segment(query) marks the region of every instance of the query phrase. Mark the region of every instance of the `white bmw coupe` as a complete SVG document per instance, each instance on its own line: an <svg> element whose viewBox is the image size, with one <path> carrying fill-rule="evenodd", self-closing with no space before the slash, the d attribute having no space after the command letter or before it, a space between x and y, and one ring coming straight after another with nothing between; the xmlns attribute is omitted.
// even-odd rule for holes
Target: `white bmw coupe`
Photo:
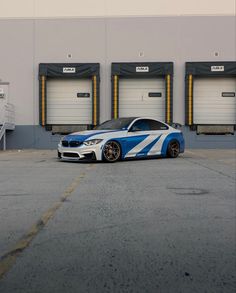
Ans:
<svg viewBox="0 0 236 293"><path fill-rule="evenodd" d="M101 161L113 162L130 158L135 158L156 157L158 156L176 158L179 154L184 152L184 139L181 131L167 124L151 118L130 117L128 118L120 118L107 121L101 124L92 130L77 132L64 136L61 140L58 146L58 155L59 159L74 160L91 159Z"/></svg>

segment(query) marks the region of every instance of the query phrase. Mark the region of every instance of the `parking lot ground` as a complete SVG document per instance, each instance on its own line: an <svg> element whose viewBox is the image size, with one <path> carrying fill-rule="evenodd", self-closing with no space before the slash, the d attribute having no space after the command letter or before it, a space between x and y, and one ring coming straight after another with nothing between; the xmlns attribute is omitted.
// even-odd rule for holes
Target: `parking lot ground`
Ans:
<svg viewBox="0 0 236 293"><path fill-rule="evenodd" d="M156 159L118 162L114 164L61 162L57 160L55 151L41 150L28 150L0 152L0 269L3 273L0 282L0 293L30 293L79 292L104 293L108 292L161 293L206 293L215 293L234 292L236 288L235 214L235 178L236 150L196 150L190 149L176 159ZM4 261L10 257L15 259L7 265Z"/></svg>

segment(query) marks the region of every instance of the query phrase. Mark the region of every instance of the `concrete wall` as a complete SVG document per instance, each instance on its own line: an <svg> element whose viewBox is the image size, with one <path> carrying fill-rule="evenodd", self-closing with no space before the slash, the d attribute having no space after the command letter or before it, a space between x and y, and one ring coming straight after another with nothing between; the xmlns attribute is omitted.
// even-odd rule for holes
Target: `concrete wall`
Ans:
<svg viewBox="0 0 236 293"><path fill-rule="evenodd" d="M113 18L37 19L0 19L0 28L1 43L0 52L0 80L10 83L10 102L15 104L17 129L9 135L8 147L12 148L25 147L36 147L41 140L40 146L55 146L54 137L51 142L50 134L39 128L38 105L38 64L42 62L99 62L101 66L101 122L110 118L111 97L110 66L112 62L174 61L174 121L184 123L184 66L186 61L236 61L236 21L234 16L173 16L171 17L125 17ZM72 54L72 58L68 59L67 54ZM139 57L139 52L143 52L143 57ZM32 129L27 133L25 129ZM226 146L233 144L227 142ZM220 56L215 56L216 51ZM223 141L228 141L223 137ZM220 137L216 138L221 141Z"/></svg>

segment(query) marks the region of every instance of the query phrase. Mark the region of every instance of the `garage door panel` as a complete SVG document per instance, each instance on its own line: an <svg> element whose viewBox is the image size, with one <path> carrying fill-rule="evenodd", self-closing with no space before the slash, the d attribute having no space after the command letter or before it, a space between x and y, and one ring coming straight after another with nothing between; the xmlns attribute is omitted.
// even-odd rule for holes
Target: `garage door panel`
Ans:
<svg viewBox="0 0 236 293"><path fill-rule="evenodd" d="M161 85L164 89L165 86L163 80L165 79L157 78L128 78L122 79L121 77L120 81L122 84L122 88L128 88L133 89L141 88L145 89L154 88L158 87L155 85L159 84L159 88Z"/></svg>
<svg viewBox="0 0 236 293"><path fill-rule="evenodd" d="M90 107L91 103L89 103L86 101L83 102L82 100L81 102L73 101L69 102L69 101L66 103L62 101L58 101L55 103L51 101L49 101L48 103L47 101L47 106L50 107L56 107L54 108L60 107L64 107L69 108L67 107L71 107L75 108L73 107L79 108L84 105Z"/></svg>
<svg viewBox="0 0 236 293"><path fill-rule="evenodd" d="M148 97L148 93L147 92L143 92L138 90L134 91L126 90L128 91L120 92L120 100L124 99L122 100L126 101L127 100L127 96L129 100L133 100L136 101L138 100L143 101L141 100L146 99L152 101L153 101L159 98L154 98Z"/></svg>
<svg viewBox="0 0 236 293"><path fill-rule="evenodd" d="M154 108L158 108L157 109L161 107L162 108L166 107L164 106L166 105L163 105L162 101L148 101L144 100L140 101L133 101L127 100L129 101L120 101L120 107L129 105L136 106L140 105L140 106L144 107L148 106L146 107L154 106Z"/></svg>
<svg viewBox="0 0 236 293"><path fill-rule="evenodd" d="M207 92L200 94L198 92L194 92L195 96L198 96L196 97L204 99L207 98L209 100L220 102L224 102L223 103L228 101L233 102L234 102L235 98L236 97L229 97L225 96L227 97L222 96L222 92L209 93ZM229 92L231 93L235 93L235 89L234 91Z"/></svg>
<svg viewBox="0 0 236 293"><path fill-rule="evenodd" d="M220 110L220 112L225 112L226 109L231 110L232 106L232 103L218 103L214 105L214 109L215 111ZM196 104L198 103L194 104L200 109L202 110L200 111L205 111L205 112L210 114L214 114L214 111L213 113L209 113L208 107L207 109L204 105L200 104Z"/></svg>
<svg viewBox="0 0 236 293"><path fill-rule="evenodd" d="M55 117L55 122L53 123L60 125L65 125L64 121L65 117L59 117L61 118ZM76 117L70 117L68 118L67 119L67 124L77 124L77 122L78 118ZM87 119L82 117L80 119L80 124L88 124Z"/></svg>
<svg viewBox="0 0 236 293"><path fill-rule="evenodd" d="M78 117L77 113L72 113L70 116L66 115L68 113L64 113L64 116L63 114L59 116L58 115L56 116L52 116L52 122L53 120L55 124L64 124L65 118L66 120L66 121L71 123L73 120L73 124L77 124ZM87 124L88 120L86 116L81 115L79 118L80 118L81 124ZM83 122L85 123L82 123Z"/></svg>
<svg viewBox="0 0 236 293"><path fill-rule="evenodd" d="M123 109L122 111L122 115L120 115L120 117L124 117L141 116L156 117L156 111L151 110L153 109L149 109L150 111L149 110L149 115L145 115L143 109L134 109L136 110Z"/></svg>
<svg viewBox="0 0 236 293"><path fill-rule="evenodd" d="M236 92L236 78L211 78L201 79L199 78L194 80L194 91L193 95L194 99L193 103L194 117L194 124L216 124L218 125L223 124L236 124L236 97L222 97L222 92Z"/></svg>
<svg viewBox="0 0 236 293"><path fill-rule="evenodd" d="M82 107L69 107L65 108L63 107L57 106L52 108L48 107L49 112L51 110L53 113L53 109L54 110L62 111L60 116L64 113L66 114L64 115L62 116L66 116L73 113L77 113L78 115L78 111L83 110L88 110L91 108L86 106ZM56 113L54 114L52 113L51 116L55 116L60 113ZM86 114L82 112L82 113L79 114L85 116L86 116Z"/></svg>
<svg viewBox="0 0 236 293"><path fill-rule="evenodd" d="M153 104L151 103L144 103L146 104L140 103L120 103L120 109L123 108L127 107L128 106L132 106L136 108L138 107L145 108L155 108L156 110L157 112L158 110L159 109L165 109L164 105L160 105L160 107L153 107Z"/></svg>
<svg viewBox="0 0 236 293"><path fill-rule="evenodd" d="M165 119L165 79L121 79L119 86L119 117L136 116L146 116L156 118L161 120ZM161 97L149 97L149 93L157 93L161 95Z"/></svg>
<svg viewBox="0 0 236 293"><path fill-rule="evenodd" d="M229 99L232 97L223 97L222 95L223 91L213 93L211 92L200 92L196 91L193 93L199 97L205 98L206 97L210 99L216 99L216 96L219 100L222 99ZM235 89L234 91L230 91L233 92L235 93Z"/></svg>
<svg viewBox="0 0 236 293"><path fill-rule="evenodd" d="M92 124L92 87L91 80L77 79L76 80L60 79L56 80L52 79L47 81L47 124ZM76 93L89 93L91 97L85 98L78 98Z"/></svg>

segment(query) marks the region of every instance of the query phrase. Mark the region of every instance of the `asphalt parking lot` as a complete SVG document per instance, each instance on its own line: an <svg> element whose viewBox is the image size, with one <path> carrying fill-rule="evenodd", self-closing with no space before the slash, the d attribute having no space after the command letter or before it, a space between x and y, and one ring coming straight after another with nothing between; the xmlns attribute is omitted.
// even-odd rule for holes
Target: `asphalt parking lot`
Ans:
<svg viewBox="0 0 236 293"><path fill-rule="evenodd" d="M177 159L158 159L120 162L114 164L61 162L57 160L55 151L40 150L0 151L0 293L31 293L78 293L90 292L95 293L117 292L152 293L214 293L235 292L236 284L235 263L236 259L235 242L235 178L236 150L188 150Z"/></svg>

